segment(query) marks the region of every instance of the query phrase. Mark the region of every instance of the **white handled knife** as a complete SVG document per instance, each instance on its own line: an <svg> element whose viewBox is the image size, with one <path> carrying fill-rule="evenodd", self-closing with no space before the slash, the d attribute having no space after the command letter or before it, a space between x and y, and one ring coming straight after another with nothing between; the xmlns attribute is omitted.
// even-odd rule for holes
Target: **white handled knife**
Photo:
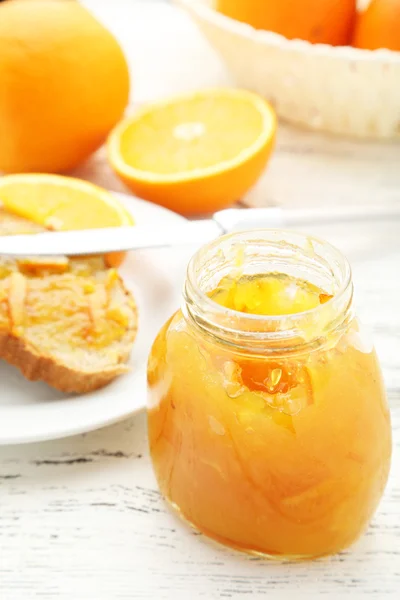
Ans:
<svg viewBox="0 0 400 600"><path fill-rule="evenodd" d="M380 207L372 208L358 207L351 209L284 210L277 208L245 209L228 209L215 213L211 219L190 221L184 220L174 225L163 225L161 221L156 224L136 225L135 226L59 232L48 232L33 234L0 236L0 255L11 256L25 256L92 255L112 252L205 243L227 232L247 229L272 228L282 228L297 225L311 225L309 224L400 218L400 207Z"/></svg>

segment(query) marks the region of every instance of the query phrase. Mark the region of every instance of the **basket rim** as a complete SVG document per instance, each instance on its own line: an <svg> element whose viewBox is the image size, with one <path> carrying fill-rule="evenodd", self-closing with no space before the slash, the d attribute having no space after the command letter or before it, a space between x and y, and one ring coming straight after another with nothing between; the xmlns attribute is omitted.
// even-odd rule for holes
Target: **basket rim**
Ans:
<svg viewBox="0 0 400 600"><path fill-rule="evenodd" d="M275 32L264 30L258 30L248 24L240 22L220 13L210 6L205 4L204 0L173 0L175 4L179 5L191 13L203 20L209 21L221 28L230 30L235 35L246 38L251 42L255 41L286 52L294 51L315 57L342 59L353 62L372 62L380 64L400 64L400 52L385 49L369 50L361 49L348 46L333 46L326 44L313 44L305 40L297 39L290 40Z"/></svg>

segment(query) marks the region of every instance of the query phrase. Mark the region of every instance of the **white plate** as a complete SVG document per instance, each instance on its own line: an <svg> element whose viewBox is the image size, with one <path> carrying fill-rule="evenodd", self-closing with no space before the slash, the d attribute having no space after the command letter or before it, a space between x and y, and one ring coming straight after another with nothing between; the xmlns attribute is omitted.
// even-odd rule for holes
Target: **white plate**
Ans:
<svg viewBox="0 0 400 600"><path fill-rule="evenodd" d="M0 361L0 380L2 384L0 395L0 445L49 440L89 431L118 421L144 408L146 404L146 363L151 344L161 326L178 307L187 263L194 249L182 248L151 251L139 251L128 255L121 269L121 273L128 287L133 290L139 311L139 329L130 360L131 372L119 378L107 387L89 394L77 396L67 396L54 390L42 382L33 383L24 379L18 370ZM119 198L132 213L137 223L152 222L162 222L166 227L183 218L165 209L129 196L118 194Z"/></svg>

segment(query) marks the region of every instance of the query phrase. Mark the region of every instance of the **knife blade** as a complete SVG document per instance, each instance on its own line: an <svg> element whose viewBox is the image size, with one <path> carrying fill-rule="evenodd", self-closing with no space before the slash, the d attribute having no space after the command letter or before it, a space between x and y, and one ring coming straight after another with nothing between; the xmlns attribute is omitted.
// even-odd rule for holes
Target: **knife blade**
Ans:
<svg viewBox="0 0 400 600"><path fill-rule="evenodd" d="M198 221L178 223L172 226L152 225L144 225L108 228L55 232L48 232L23 235L9 235L0 237L0 255L15 256L53 256L66 255L70 256L83 255L94 255L120 251L167 247L169 246L202 243L210 241L222 233L220 228L213 220Z"/></svg>
<svg viewBox="0 0 400 600"><path fill-rule="evenodd" d="M357 207L348 209L286 210L275 208L247 209L227 209L214 214L212 218L192 221L183 220L173 225L165 225L161 223L109 228L28 234L0 236L0 255L11 256L28 256L91 255L122 251L207 243L221 234L241 229L266 228L280 228L295 225L351 221L400 218L400 207Z"/></svg>

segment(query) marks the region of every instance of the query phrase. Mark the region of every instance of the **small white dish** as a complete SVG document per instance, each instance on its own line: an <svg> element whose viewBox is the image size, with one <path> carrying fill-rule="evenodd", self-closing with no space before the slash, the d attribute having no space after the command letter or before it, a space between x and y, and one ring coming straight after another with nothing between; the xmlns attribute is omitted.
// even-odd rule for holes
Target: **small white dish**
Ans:
<svg viewBox="0 0 400 600"><path fill-rule="evenodd" d="M146 407L146 373L147 357L153 341L161 326L179 306L181 289L183 284L187 263L194 249L181 247L129 253L120 271L127 286L133 291L139 309L139 329L130 360L131 371L104 388L86 395L68 396L58 392L41 382L30 382L24 379L18 370L0 360L0 380L2 384L0 395L0 445L26 443L60 438L93 430L118 421ZM128 196L116 195L132 213L137 223L161 223L167 227L183 219L180 216L156 205Z"/></svg>

